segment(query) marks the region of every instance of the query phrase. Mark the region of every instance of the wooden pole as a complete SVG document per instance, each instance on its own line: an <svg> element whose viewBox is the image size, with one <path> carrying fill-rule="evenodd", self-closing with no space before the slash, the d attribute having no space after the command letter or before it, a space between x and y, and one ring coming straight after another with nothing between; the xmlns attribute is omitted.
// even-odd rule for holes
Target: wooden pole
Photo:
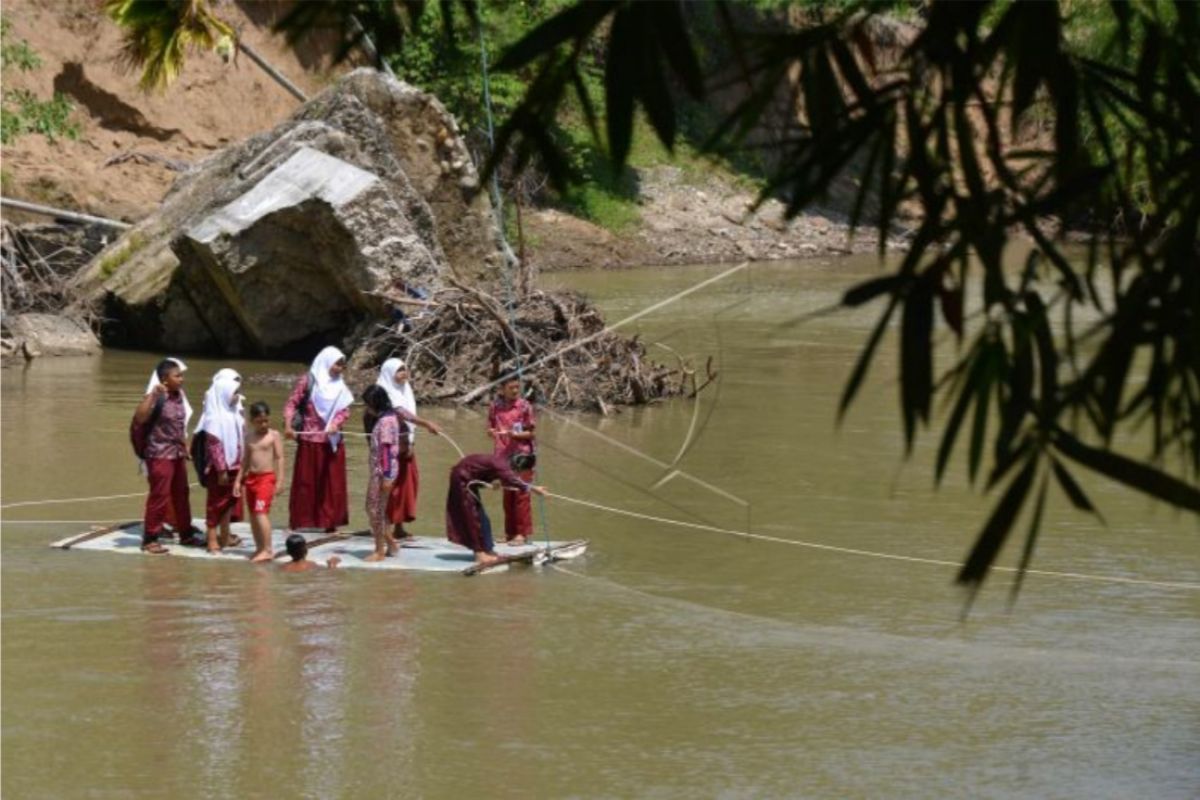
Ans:
<svg viewBox="0 0 1200 800"><path fill-rule="evenodd" d="M123 230L131 228L131 224L111 219L84 214L4 197L0 197L0 206L9 207L19 210L80 223L97 224Z"/></svg>
<svg viewBox="0 0 1200 800"><path fill-rule="evenodd" d="M303 103L309 99L300 89L249 46L239 39L237 48L243 52L258 66L291 94Z"/></svg>
<svg viewBox="0 0 1200 800"><path fill-rule="evenodd" d="M61 549L68 550L73 546L99 537L112 532L126 529L140 524L140 521L133 521L102 527L97 527L74 538L61 545Z"/></svg>
<svg viewBox="0 0 1200 800"><path fill-rule="evenodd" d="M377 69L381 69L390 77L395 79L396 75L386 60L381 56L370 37L362 26L356 16L350 15L350 21L355 33L361 33L362 37L360 43L361 48L367 56L375 65Z"/></svg>

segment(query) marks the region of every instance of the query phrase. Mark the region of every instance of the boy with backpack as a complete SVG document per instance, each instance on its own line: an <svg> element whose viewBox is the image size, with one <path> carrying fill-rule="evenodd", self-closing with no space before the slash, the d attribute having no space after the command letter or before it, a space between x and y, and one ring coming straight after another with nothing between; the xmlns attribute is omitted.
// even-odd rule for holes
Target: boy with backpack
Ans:
<svg viewBox="0 0 1200 800"><path fill-rule="evenodd" d="M168 518L179 533L181 545L202 546L205 540L192 527L186 462L188 458L186 427L193 411L183 390L185 364L178 359L168 358L159 363L152 374L143 398L136 408L131 428L131 437L136 455L141 459L149 486L144 515L142 551L152 554L165 554L169 552L159 541Z"/></svg>

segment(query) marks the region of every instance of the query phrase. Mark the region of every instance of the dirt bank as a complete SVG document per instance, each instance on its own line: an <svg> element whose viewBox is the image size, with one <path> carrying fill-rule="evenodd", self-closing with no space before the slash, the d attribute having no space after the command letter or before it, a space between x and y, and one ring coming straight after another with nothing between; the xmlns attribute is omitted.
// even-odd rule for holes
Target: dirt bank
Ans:
<svg viewBox="0 0 1200 800"><path fill-rule="evenodd" d="M80 127L79 139L50 141L38 134L26 134L3 148L4 195L134 222L148 216L182 172L221 149L274 126L294 112L299 103L244 57L227 64L213 53L192 53L178 82L163 93L145 94L122 62L120 33L91 0L8 0L3 10L11 41L25 40L42 60L33 71L5 70L6 88L28 89L45 99L60 91L77 106L72 118ZM686 176L676 167L657 167L640 174L640 221L615 233L558 210L527 210L524 216L527 254L535 266L543 270L789 258L849 252L873 247L870 236L849 243L845 225L837 215L814 212L785 223L776 202L748 216L753 191L713 176ZM287 3L250 1L220 4L219 11L240 30L243 38L303 90L313 94L354 65L331 66L329 42L313 41L294 49L269 29ZM5 218L18 222L35 219L6 211Z"/></svg>
<svg viewBox="0 0 1200 800"><path fill-rule="evenodd" d="M790 220L783 218L784 205L770 200L752 214L755 192L718 177L686 178L677 167L659 167L639 173L640 195L639 222L617 234L557 210L531 210L523 215L528 259L541 271L594 267L621 267L787 259L871 251L877 246L874 232L867 229L851 240L845 216L829 209L813 209ZM903 244L897 239L891 246Z"/></svg>

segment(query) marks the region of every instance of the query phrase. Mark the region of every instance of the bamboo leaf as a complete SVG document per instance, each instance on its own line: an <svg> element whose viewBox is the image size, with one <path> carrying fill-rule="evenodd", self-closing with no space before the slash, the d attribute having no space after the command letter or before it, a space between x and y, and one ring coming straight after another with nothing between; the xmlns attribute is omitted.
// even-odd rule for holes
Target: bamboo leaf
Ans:
<svg viewBox="0 0 1200 800"><path fill-rule="evenodd" d="M911 284L904 305L901 326L900 346L901 398L907 451L911 452L917 420L928 421L932 387L932 345L931 341L933 320L932 299L932 286L929 277L924 276Z"/></svg>
<svg viewBox="0 0 1200 800"><path fill-rule="evenodd" d="M1055 428L1053 442L1058 451L1074 461L1117 482L1143 492L1176 507L1200 513L1200 489L1150 466L1108 450L1102 450L1085 444L1062 428Z"/></svg>
<svg viewBox="0 0 1200 800"><path fill-rule="evenodd" d="M655 2L647 4L652 8L655 20L655 32L663 53L685 90L695 99L702 99L704 92L704 81L682 14L682 4L676 0L669 2Z"/></svg>
<svg viewBox="0 0 1200 800"><path fill-rule="evenodd" d="M906 276L898 275L888 275L865 281L847 290L842 299L841 304L845 307L857 307L866 303L887 292L894 292L911 279Z"/></svg>
<svg viewBox="0 0 1200 800"><path fill-rule="evenodd" d="M974 482L981 460L989 413L989 407L992 385L995 379L996 368L994 352L994 345L988 345L981 357L983 364L976 392L976 404L969 450L968 471L969 481Z"/></svg>
<svg viewBox="0 0 1200 800"><path fill-rule="evenodd" d="M1040 530L1048 484L1048 478L1044 477L1039 488L1037 499L1015 578L1009 594L1009 609L1014 606L1025 576L1030 564Z"/></svg>
<svg viewBox="0 0 1200 800"><path fill-rule="evenodd" d="M839 403L838 416L839 423L856 395L869 366L879 342L898 303L898 297L893 294L887 307L878 321L851 374Z"/></svg>
<svg viewBox="0 0 1200 800"><path fill-rule="evenodd" d="M624 166L631 146L633 121L634 97L637 76L632 68L633 61L628 54L639 45L640 36L629 9L624 8L615 15L611 26L605 77L607 120L607 131L611 161L615 171Z"/></svg>
<svg viewBox="0 0 1200 800"><path fill-rule="evenodd" d="M617 9L620 4L609 0L590 0L569 6L563 11L539 25L507 49L495 65L496 71L508 71L517 69L554 50L561 44L569 40L580 40L589 37L604 18ZM299 2L298 6L308 5Z"/></svg>
<svg viewBox="0 0 1200 800"><path fill-rule="evenodd" d="M937 455L935 470L935 483L940 484L952 449L968 407L977 390L976 383L979 379L982 362L977 349L969 356L970 367L952 412L948 420Z"/></svg>
<svg viewBox="0 0 1200 800"><path fill-rule="evenodd" d="M1072 504L1076 509L1101 516L1086 494L1070 474L1057 459L1052 458L1051 462L1054 474L1058 483Z"/></svg>
<svg viewBox="0 0 1200 800"><path fill-rule="evenodd" d="M957 577L957 583L972 587L972 597L982 584L1009 534L1028 493L1034 477L1037 463L1036 458L1029 458L1022 469L1012 481L978 536L973 547Z"/></svg>

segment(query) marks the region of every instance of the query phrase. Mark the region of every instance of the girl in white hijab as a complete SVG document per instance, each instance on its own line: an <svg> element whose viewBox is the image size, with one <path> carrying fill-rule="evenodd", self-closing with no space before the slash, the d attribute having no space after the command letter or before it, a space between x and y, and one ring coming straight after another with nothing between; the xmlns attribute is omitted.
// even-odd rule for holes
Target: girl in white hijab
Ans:
<svg viewBox="0 0 1200 800"><path fill-rule="evenodd" d="M298 379L284 409L285 437L298 440L289 500L289 529L314 528L331 532L349 522L346 476L345 448L340 447L340 430L348 418L353 397L342 377L346 356L336 347L325 347L314 359L309 370Z"/></svg>
<svg viewBox="0 0 1200 800"><path fill-rule="evenodd" d="M313 361L309 373L311 392L311 400L324 425L332 449L337 449L341 436L335 433L334 417L352 404L353 396L342 377L346 357L338 348L330 346L323 349Z"/></svg>
<svg viewBox="0 0 1200 800"><path fill-rule="evenodd" d="M404 524L415 521L415 515L419 485L419 474L413 446L416 426L425 427L436 435L441 431L437 426L416 417L416 404L406 364L400 358L389 358L381 367L377 385L386 390L393 407L407 426L408 447L402 450L399 472L395 480L387 506L387 515L393 525L393 536L398 540L413 540L413 536L404 530Z"/></svg>
<svg viewBox="0 0 1200 800"><path fill-rule="evenodd" d="M401 409L416 417L416 404L407 368L405 362L398 358L390 358L383 363L376 383L387 391L390 400L394 409ZM409 439L410 445L415 439L415 427L409 424Z"/></svg>
<svg viewBox="0 0 1200 800"><path fill-rule="evenodd" d="M240 545L240 538L232 535L229 528L230 522L241 518L240 498L237 489L237 479L240 472L244 443L244 416L242 405L240 374L231 369L222 369L215 374L205 395L203 412L195 433L205 432L206 436L205 452L207 457L204 480L208 492L206 508L207 546L210 553L218 553L223 547Z"/></svg>

